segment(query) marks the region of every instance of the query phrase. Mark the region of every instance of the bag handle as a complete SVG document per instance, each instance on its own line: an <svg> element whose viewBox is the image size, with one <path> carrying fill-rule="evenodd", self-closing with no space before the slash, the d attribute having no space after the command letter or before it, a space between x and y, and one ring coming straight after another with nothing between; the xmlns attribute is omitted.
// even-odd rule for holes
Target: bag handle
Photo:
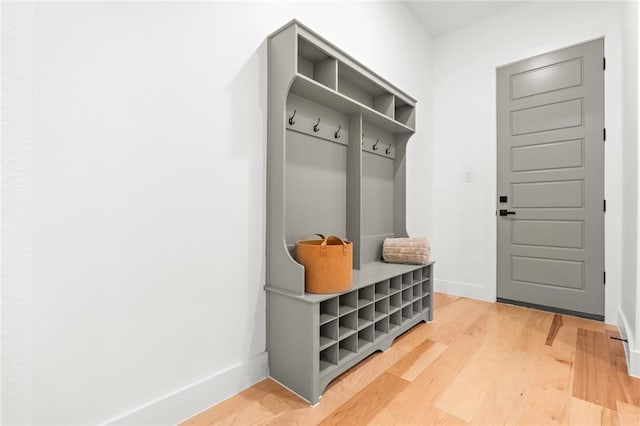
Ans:
<svg viewBox="0 0 640 426"><path fill-rule="evenodd" d="M308 237L313 236L319 236L322 240L326 240L326 238L323 234L317 233L312 233L314 234L309 234L305 236L302 240L306 240Z"/></svg>
<svg viewBox="0 0 640 426"><path fill-rule="evenodd" d="M339 240L343 247L343 255L347 255L347 245L345 241L339 237L334 235L331 235L325 238L324 238L320 246L320 255L322 256L326 256L327 252L327 242L330 240ZM321 235L319 234L314 234L317 235Z"/></svg>

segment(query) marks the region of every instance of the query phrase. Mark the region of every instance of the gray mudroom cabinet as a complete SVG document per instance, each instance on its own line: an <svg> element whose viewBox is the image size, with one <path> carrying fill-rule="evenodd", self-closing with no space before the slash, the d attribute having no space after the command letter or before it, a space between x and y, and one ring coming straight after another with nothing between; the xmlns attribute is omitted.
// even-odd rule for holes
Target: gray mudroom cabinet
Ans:
<svg viewBox="0 0 640 426"><path fill-rule="evenodd" d="M294 20L268 37L268 163L267 254L267 346L270 376L312 404L316 404L329 382L374 352L389 348L395 338L419 322L433 320L433 262L426 265L387 264L381 261L382 243L386 237L406 237L406 146L415 129L415 100L377 75L308 28ZM295 241L317 232L344 236L353 242L353 281L351 289L342 293L322 295L305 293L304 267L295 261Z"/></svg>

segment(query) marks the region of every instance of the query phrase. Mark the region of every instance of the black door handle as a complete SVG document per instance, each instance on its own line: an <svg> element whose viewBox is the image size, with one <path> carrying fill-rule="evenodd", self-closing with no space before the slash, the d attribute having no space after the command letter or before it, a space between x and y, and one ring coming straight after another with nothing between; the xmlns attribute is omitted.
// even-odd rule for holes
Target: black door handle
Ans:
<svg viewBox="0 0 640 426"><path fill-rule="evenodd" d="M515 215L517 213L514 211L509 211L505 209L503 209L499 210L499 216Z"/></svg>

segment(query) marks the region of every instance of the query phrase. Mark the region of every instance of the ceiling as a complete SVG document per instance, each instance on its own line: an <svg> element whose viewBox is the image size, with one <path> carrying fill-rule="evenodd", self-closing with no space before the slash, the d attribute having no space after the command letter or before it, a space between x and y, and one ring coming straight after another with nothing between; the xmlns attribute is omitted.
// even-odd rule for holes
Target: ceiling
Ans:
<svg viewBox="0 0 640 426"><path fill-rule="evenodd" d="M431 35L437 37L452 32L464 26L492 15L494 15L506 9L522 3L522 1L453 1L404 1L404 3Z"/></svg>

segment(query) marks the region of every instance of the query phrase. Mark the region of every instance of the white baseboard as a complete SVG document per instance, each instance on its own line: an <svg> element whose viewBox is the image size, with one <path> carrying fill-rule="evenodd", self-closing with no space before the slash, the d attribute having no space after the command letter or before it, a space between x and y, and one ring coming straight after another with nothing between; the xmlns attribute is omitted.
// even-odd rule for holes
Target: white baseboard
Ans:
<svg viewBox="0 0 640 426"><path fill-rule="evenodd" d="M640 352L637 348L634 336L629 333L630 330L627 319L620 307L618 307L618 316L617 314L618 322L618 326L620 334L623 339L627 339L627 342L623 342L627 364L627 368L629 375L636 377L640 377Z"/></svg>
<svg viewBox="0 0 640 426"><path fill-rule="evenodd" d="M191 417L253 385L268 376L268 359L267 352L263 352L254 357L217 374L202 380L123 414L105 423L112 425L174 425Z"/></svg>
<svg viewBox="0 0 640 426"><path fill-rule="evenodd" d="M495 294L492 294L492 290L476 284L445 280L434 279L434 290L438 292L458 296L481 300L491 302L496 302Z"/></svg>

